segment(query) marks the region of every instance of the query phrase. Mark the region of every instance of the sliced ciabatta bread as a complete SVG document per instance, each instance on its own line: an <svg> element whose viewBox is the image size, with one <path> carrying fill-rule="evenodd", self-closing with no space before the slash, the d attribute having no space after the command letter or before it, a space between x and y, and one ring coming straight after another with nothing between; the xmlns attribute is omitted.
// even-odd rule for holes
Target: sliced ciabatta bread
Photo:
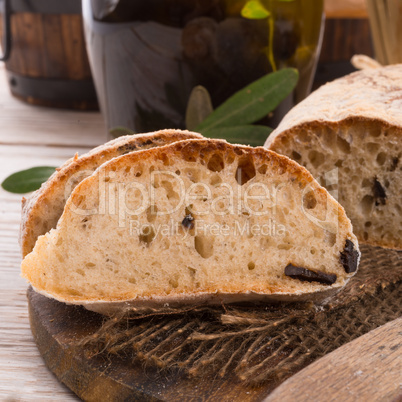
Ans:
<svg viewBox="0 0 402 402"><path fill-rule="evenodd" d="M200 134L177 130L163 130L152 133L123 136L102 145L79 157L77 155L64 164L36 191L27 199L23 199L20 238L21 249L23 257L31 252L38 237L46 233L51 229L56 227L57 222L63 212L66 201L77 184L90 175L102 164L115 157L131 152L165 145L180 140L195 138L203 138Z"/></svg>
<svg viewBox="0 0 402 402"><path fill-rule="evenodd" d="M333 178L328 184L333 187L337 184L338 199L352 222L355 234L361 242L373 245L398 249L402 249L402 209L401 200L402 178L402 65L395 65L382 68L360 71L339 79L320 88L291 110L268 139L265 146L281 154L288 156L304 166L317 178L326 176L330 171L338 183L334 183Z"/></svg>
<svg viewBox="0 0 402 402"><path fill-rule="evenodd" d="M358 243L352 232L352 226L343 209L313 178L307 170L288 158L262 148L235 146L219 140L188 140L148 150L131 153L114 159L104 164L75 188L55 229L38 239L33 251L22 261L22 273L37 291L61 301L85 305L91 309L104 312L128 302L134 306L158 306L202 302L215 303L259 299L312 299L327 296L342 288L356 271L359 259Z"/></svg>

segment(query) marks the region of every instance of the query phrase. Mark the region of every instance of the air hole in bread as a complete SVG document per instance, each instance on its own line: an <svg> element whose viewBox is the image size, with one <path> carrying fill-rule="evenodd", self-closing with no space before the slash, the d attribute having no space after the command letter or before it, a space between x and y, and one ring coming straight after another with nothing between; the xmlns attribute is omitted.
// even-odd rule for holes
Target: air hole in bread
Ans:
<svg viewBox="0 0 402 402"><path fill-rule="evenodd" d="M210 180L210 185L215 186L216 186L222 183L222 178L219 174L215 173L213 174L212 174L209 180Z"/></svg>
<svg viewBox="0 0 402 402"><path fill-rule="evenodd" d="M366 178L362 180L362 187L372 187L372 181Z"/></svg>
<svg viewBox="0 0 402 402"><path fill-rule="evenodd" d="M181 153L184 160L188 162L196 162L197 160L197 159L192 152L185 148L183 148Z"/></svg>
<svg viewBox="0 0 402 402"><path fill-rule="evenodd" d="M368 127L366 128L368 135L374 138L376 138L380 136L382 131L381 128L375 125L370 126L372 127Z"/></svg>
<svg viewBox="0 0 402 402"><path fill-rule="evenodd" d="M302 155L295 151L292 151L291 156L292 159L296 161L300 161L302 157L300 156Z"/></svg>
<svg viewBox="0 0 402 402"><path fill-rule="evenodd" d="M167 198L170 200L170 199L174 199L176 200L179 198L179 194L178 193L174 191L172 183L169 181L162 181L161 186L165 189Z"/></svg>
<svg viewBox="0 0 402 402"><path fill-rule="evenodd" d="M368 228L373 224L369 221L365 222L365 225L364 226Z"/></svg>
<svg viewBox="0 0 402 402"><path fill-rule="evenodd" d="M139 238L140 242L145 243L145 245L149 246L149 244L154 240L156 233L155 235L155 231L152 225L147 225L143 227L140 234L139 233Z"/></svg>
<svg viewBox="0 0 402 402"><path fill-rule="evenodd" d="M170 164L170 161L168 156L164 153L163 152L160 156L161 160L162 160L164 165L167 166L171 165Z"/></svg>
<svg viewBox="0 0 402 402"><path fill-rule="evenodd" d="M246 155L242 157L241 157L239 161L238 166L236 170L235 177L237 181L240 185L243 185L256 176L256 172L253 159L251 155Z"/></svg>
<svg viewBox="0 0 402 402"><path fill-rule="evenodd" d="M366 242L368 239L368 234L369 233L365 232L363 234L363 238Z"/></svg>
<svg viewBox="0 0 402 402"><path fill-rule="evenodd" d="M253 262L249 262L248 265L248 270L250 270L250 271L255 269L255 263Z"/></svg>
<svg viewBox="0 0 402 402"><path fill-rule="evenodd" d="M341 168L343 164L343 161L342 160L338 160L335 162L335 166L339 168Z"/></svg>
<svg viewBox="0 0 402 402"><path fill-rule="evenodd" d="M80 275L84 277L85 277L85 271L81 270L83 269L78 268L77 270L76 268L76 272Z"/></svg>
<svg viewBox="0 0 402 402"><path fill-rule="evenodd" d="M220 172L223 168L224 170L224 162L222 156L218 154L213 154L209 160L208 163L207 168L212 171L215 172Z"/></svg>
<svg viewBox="0 0 402 402"><path fill-rule="evenodd" d="M324 231L324 239L327 244L331 247L333 247L335 245L336 241L336 236L335 234L328 231Z"/></svg>
<svg viewBox="0 0 402 402"><path fill-rule="evenodd" d="M233 154L229 154L226 159L226 163L228 164L232 164L234 162L235 158Z"/></svg>
<svg viewBox="0 0 402 402"><path fill-rule="evenodd" d="M204 258L208 258L212 256L213 254L213 241L205 236L195 236L194 241L195 250L197 251L200 256Z"/></svg>
<svg viewBox="0 0 402 402"><path fill-rule="evenodd" d="M156 205L154 203L147 208L146 213L147 221L151 223L155 221L158 211L158 209Z"/></svg>
<svg viewBox="0 0 402 402"><path fill-rule="evenodd" d="M85 264L86 268L93 268L97 265L91 262L89 262Z"/></svg>
<svg viewBox="0 0 402 402"><path fill-rule="evenodd" d="M365 195L362 199L360 203L360 207L363 214L364 215L366 215L370 213L372 209L374 201L374 197L373 197L370 195Z"/></svg>
<svg viewBox="0 0 402 402"><path fill-rule="evenodd" d="M129 277L128 282L132 284L136 284L137 282L135 278L130 278Z"/></svg>
<svg viewBox="0 0 402 402"><path fill-rule="evenodd" d="M292 245L288 243L286 244L279 244L277 248L280 250L290 250L292 247Z"/></svg>
<svg viewBox="0 0 402 402"><path fill-rule="evenodd" d="M385 161L386 161L387 157L386 153L382 152L380 152L377 156L376 160L377 162L380 166L384 165Z"/></svg>
<svg viewBox="0 0 402 402"><path fill-rule="evenodd" d="M169 280L169 283L171 287L175 289L178 288L179 284L179 279L178 275L175 275L174 277Z"/></svg>
<svg viewBox="0 0 402 402"><path fill-rule="evenodd" d="M225 211L225 206L226 208L225 202L221 201L220 200L217 204L217 212L221 212Z"/></svg>
<svg viewBox="0 0 402 402"><path fill-rule="evenodd" d="M317 203L317 201L313 191L311 191L304 195L303 200L303 204L306 209L313 209L316 207Z"/></svg>
<svg viewBox="0 0 402 402"><path fill-rule="evenodd" d="M299 138L302 143L308 143L310 142L310 138L311 138L309 134L306 130L302 130L299 134Z"/></svg>
<svg viewBox="0 0 402 402"><path fill-rule="evenodd" d="M190 276L193 280L195 277L196 273L196 269L195 269L191 267L187 267L189 271Z"/></svg>
<svg viewBox="0 0 402 402"><path fill-rule="evenodd" d="M289 141L288 137L284 136L286 137L281 138L281 142L283 145L283 146L287 147L289 145Z"/></svg>
<svg viewBox="0 0 402 402"><path fill-rule="evenodd" d="M267 171L268 167L266 164L261 165L258 169L258 173L265 175Z"/></svg>
<svg viewBox="0 0 402 402"><path fill-rule="evenodd" d="M185 169L185 172L184 172L189 179L193 182L196 183L200 181L200 171L197 169L187 168L189 169Z"/></svg>
<svg viewBox="0 0 402 402"><path fill-rule="evenodd" d="M368 152L372 154L377 154L378 151L380 147L380 144L376 143L367 143L365 146Z"/></svg>
<svg viewBox="0 0 402 402"><path fill-rule="evenodd" d="M78 291L71 289L69 289L68 292L69 295L73 296L78 297L82 296L82 293Z"/></svg>
<svg viewBox="0 0 402 402"><path fill-rule="evenodd" d="M350 153L350 144L344 139L338 135L337 138L337 145L338 149L345 153Z"/></svg>
<svg viewBox="0 0 402 402"><path fill-rule="evenodd" d="M325 158L324 154L314 150L312 150L308 153L308 157L312 165L316 168L323 164L324 160L325 162Z"/></svg>
<svg viewBox="0 0 402 402"><path fill-rule="evenodd" d="M179 176L181 173L181 171L180 170L177 170L176 169L175 174Z"/></svg>

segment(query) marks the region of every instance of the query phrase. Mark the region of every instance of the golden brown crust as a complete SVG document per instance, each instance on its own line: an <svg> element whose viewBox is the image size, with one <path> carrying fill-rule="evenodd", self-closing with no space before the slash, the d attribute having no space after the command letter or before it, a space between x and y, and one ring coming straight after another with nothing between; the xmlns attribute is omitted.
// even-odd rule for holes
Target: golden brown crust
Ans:
<svg viewBox="0 0 402 402"><path fill-rule="evenodd" d="M287 128L283 127L283 130L276 129L267 139L263 147L275 151L286 138L290 140L294 138L295 135L303 131L316 131L320 130L324 127L329 129L335 132L339 130L347 131L351 127L358 123L373 124L378 124L383 131L391 128L398 132L402 139L402 127L396 127L386 120L370 118L359 116L351 116L339 121L327 121L324 119L319 119L314 121L304 122ZM300 143L306 145L302 140Z"/></svg>
<svg viewBox="0 0 402 402"><path fill-rule="evenodd" d="M341 123L353 118L357 121L379 121L397 128L402 128L402 120L400 111L402 106L402 64L398 64L376 69L369 69L353 73L322 86L293 108L283 119L276 130L269 136L265 144L266 148L283 132L293 127L318 123Z"/></svg>
<svg viewBox="0 0 402 402"><path fill-rule="evenodd" d="M301 293L297 294L284 292L275 294L259 293L251 291L234 293L214 292L202 292L196 294L176 295L171 295L160 297L140 297L130 300L106 302L101 300L83 301L74 301L61 298L56 300L64 303L83 306L88 310L102 314L111 316L119 312L125 311L137 314L148 314L156 311L159 313L167 312L182 311L190 305L199 306L208 306L238 303L268 303L270 304L278 302L312 302L318 304L324 304L340 291L341 288L337 288L327 287L327 288L313 294L309 293ZM54 296L34 288L35 291L47 297L54 298Z"/></svg>
<svg viewBox="0 0 402 402"><path fill-rule="evenodd" d="M20 231L20 243L23 258L31 252L38 237L56 226L57 222L63 211L66 200L77 183L71 185L70 189L65 195L65 189L74 175L80 174L79 182L88 176L103 163L115 157L131 152L158 146L162 146L173 142L191 138L204 138L199 134L187 131L175 130L163 130L153 133L131 135L120 137L100 146L81 156L76 155L67 161L36 191L28 198L22 200L22 215Z"/></svg>

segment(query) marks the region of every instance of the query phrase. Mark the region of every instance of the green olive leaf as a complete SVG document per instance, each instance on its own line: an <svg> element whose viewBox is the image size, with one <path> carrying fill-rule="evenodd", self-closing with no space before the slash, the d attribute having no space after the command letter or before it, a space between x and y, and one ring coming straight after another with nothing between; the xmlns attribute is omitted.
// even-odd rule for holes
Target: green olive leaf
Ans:
<svg viewBox="0 0 402 402"><path fill-rule="evenodd" d="M194 87L190 95L189 100L187 105L185 121L186 121L186 128L189 130L193 130L204 120L213 112L213 108L210 95L208 91L205 87L199 85Z"/></svg>
<svg viewBox="0 0 402 402"><path fill-rule="evenodd" d="M268 136L272 132L272 128L266 126L256 125L243 125L245 126L228 127L214 128L203 132L203 135L210 138L224 139L234 144L243 144L253 146L259 146L263 145Z"/></svg>
<svg viewBox="0 0 402 402"><path fill-rule="evenodd" d="M46 166L40 166L17 172L7 177L1 184L2 188L8 192L21 194L30 192L39 189L42 183L44 183L55 171L56 167Z"/></svg>
<svg viewBox="0 0 402 402"><path fill-rule="evenodd" d="M121 136L134 134L136 133L132 130L128 128L122 126L118 126L109 130L109 132L113 138L117 138Z"/></svg>
<svg viewBox="0 0 402 402"><path fill-rule="evenodd" d="M288 96L296 86L298 79L298 73L296 69L286 68L273 73L268 74L257 80L236 93L223 103L200 124L196 127L196 131L203 133L214 128L223 127L231 127L239 125L247 125L258 121L276 108L280 102Z"/></svg>
<svg viewBox="0 0 402 402"><path fill-rule="evenodd" d="M271 14L264 6L260 1L250 0L251 1L247 1L241 11L241 16L248 19L264 19L270 16Z"/></svg>

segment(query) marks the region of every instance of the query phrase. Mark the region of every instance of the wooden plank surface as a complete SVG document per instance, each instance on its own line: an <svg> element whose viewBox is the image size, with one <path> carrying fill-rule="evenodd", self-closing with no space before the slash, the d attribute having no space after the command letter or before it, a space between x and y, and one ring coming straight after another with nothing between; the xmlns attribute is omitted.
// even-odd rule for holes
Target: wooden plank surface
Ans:
<svg viewBox="0 0 402 402"><path fill-rule="evenodd" d="M78 401L77 397L54 377L45 365L34 342L29 325L26 295L27 282L19 276L21 258L18 242L18 233L20 218L21 195L9 194L0 188L0 400L17 401ZM25 104L13 98L9 93L3 64L0 64L0 182L12 172L38 165L51 165L58 166L77 152L81 153L107 140L100 113L78 112L37 107Z"/></svg>
<svg viewBox="0 0 402 402"><path fill-rule="evenodd" d="M49 108L29 105L18 100L10 95L5 72L4 63L0 63L0 144L35 145L82 147L88 146L93 147L105 142L107 138L107 133L104 126L102 118L99 112L83 112Z"/></svg>
<svg viewBox="0 0 402 402"><path fill-rule="evenodd" d="M370 332L339 348L310 365L284 382L267 398L264 402L282 402L293 401L304 402L313 401L318 402L345 401L402 401L402 317L384 325Z"/></svg>
<svg viewBox="0 0 402 402"><path fill-rule="evenodd" d="M19 276L19 268L21 259L18 241L21 196L7 193L0 188L0 400L26 401L53 400L71 401L77 400L67 388L61 385L53 375L47 369L39 353L33 340L29 325L26 292L27 282ZM60 164L74 151L69 148L41 148L41 153L31 147L4 146L3 144L0 148L0 181L11 171L39 164Z"/></svg>

